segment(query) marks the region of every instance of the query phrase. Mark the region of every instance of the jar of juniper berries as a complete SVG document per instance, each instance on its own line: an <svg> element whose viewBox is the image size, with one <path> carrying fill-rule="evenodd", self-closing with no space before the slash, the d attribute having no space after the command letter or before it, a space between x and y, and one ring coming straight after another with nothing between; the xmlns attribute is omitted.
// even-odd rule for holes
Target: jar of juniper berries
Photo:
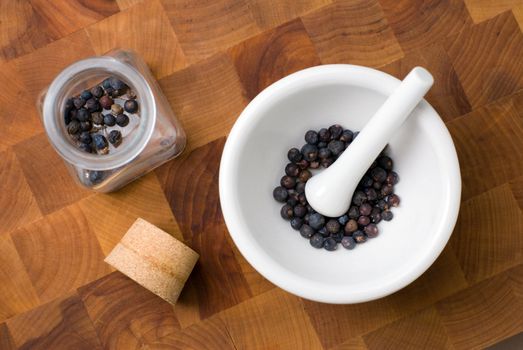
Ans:
<svg viewBox="0 0 523 350"><path fill-rule="evenodd" d="M42 93L38 99L37 104L49 141L64 161L71 174L80 185L99 192L108 192L116 190L180 154L185 147L186 137L180 123L175 116L165 96L144 61L135 52L119 49L102 56L92 57L77 62L64 69Z"/></svg>

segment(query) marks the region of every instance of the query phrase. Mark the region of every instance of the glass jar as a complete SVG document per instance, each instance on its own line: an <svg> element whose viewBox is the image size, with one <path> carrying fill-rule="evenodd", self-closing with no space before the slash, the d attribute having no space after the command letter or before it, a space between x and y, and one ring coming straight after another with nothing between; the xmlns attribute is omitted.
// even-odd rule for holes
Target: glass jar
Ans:
<svg viewBox="0 0 523 350"><path fill-rule="evenodd" d="M186 137L165 96L144 61L134 52L119 49L110 52L106 55L84 59L73 64L62 71L54 80L49 87L42 92L37 103L49 141L65 162L72 175L80 185L99 192L108 192L116 190L180 154L185 147ZM125 134L125 128L113 127L101 127L100 131L107 137L108 129L120 129L123 135L121 144L117 147L109 144L109 154L86 153L79 148L79 144L69 135L65 121L66 101L73 96L77 96L83 91L97 85L110 76L120 79L135 92L139 108L132 131ZM103 114L110 113L104 109Z"/></svg>

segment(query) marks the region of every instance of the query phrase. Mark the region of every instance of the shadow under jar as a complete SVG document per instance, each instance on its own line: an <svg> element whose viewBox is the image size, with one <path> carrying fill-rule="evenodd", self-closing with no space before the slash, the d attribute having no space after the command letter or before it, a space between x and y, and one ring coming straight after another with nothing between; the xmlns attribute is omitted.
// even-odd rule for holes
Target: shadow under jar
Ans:
<svg viewBox="0 0 523 350"><path fill-rule="evenodd" d="M185 147L186 137L180 123L175 116L166 98L146 64L135 52L118 49L110 52L104 56L88 58L77 62L63 70L54 80L48 88L41 93L37 103L49 141L65 162L72 175L80 185L99 192L110 192L118 189L180 154ZM131 130L127 132L122 131L123 137L121 145L115 147L111 145L108 154L87 153L81 150L68 132L64 117L67 100L99 84L108 77L117 77L135 92L139 108L134 121L130 122Z"/></svg>

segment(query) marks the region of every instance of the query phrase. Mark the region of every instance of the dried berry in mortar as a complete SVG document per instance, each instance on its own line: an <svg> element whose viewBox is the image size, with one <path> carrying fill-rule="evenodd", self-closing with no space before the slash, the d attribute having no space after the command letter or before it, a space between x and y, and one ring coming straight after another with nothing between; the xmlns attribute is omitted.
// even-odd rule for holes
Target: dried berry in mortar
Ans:
<svg viewBox="0 0 523 350"><path fill-rule="evenodd" d="M313 247L329 250L336 250L338 242L346 249L351 250L358 244L364 243L367 239L376 237L379 232L378 223L383 220L387 221L394 218L390 208L400 205L400 199L394 192L394 185L399 181L399 176L393 170L393 160L383 151L370 167L359 183L352 198L352 204L348 211L339 217L332 218L316 213L308 203L305 194L306 183L313 175L309 169L327 168L345 151L358 134L336 124L328 128L321 129L317 132L310 129L305 135L306 144L300 149L296 147L291 148L286 155L291 162L285 166L285 175L281 181L281 186L274 189L273 195L278 202L286 203L282 210L282 216L289 220L292 228L300 231L300 235L308 239Z"/></svg>

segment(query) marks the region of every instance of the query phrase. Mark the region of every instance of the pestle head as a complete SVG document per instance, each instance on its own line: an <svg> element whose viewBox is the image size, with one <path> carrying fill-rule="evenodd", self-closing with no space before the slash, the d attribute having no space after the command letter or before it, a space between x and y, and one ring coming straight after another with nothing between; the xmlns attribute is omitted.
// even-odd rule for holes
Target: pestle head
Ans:
<svg viewBox="0 0 523 350"><path fill-rule="evenodd" d="M314 176L306 183L305 192L308 202L314 210L327 217L337 217L342 215L349 209L353 194L359 182L371 164L395 134L433 84L434 80L431 74L425 69L421 67L415 67L398 86L380 107L343 154L329 168Z"/></svg>

